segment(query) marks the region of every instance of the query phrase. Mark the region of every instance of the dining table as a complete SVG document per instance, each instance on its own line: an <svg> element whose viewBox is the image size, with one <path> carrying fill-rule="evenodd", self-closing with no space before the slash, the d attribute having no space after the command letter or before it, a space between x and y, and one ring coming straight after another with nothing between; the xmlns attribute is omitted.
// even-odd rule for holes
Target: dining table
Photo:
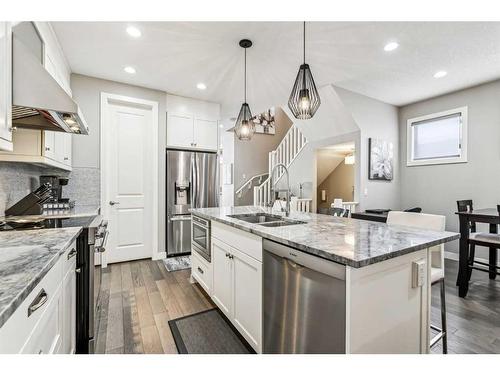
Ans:
<svg viewBox="0 0 500 375"><path fill-rule="evenodd" d="M459 296L463 298L466 297L469 287L470 272L469 271L469 258L470 244L469 240L470 236L470 225L473 223L484 223L489 224L489 233L498 233L498 226L500 223L500 217L497 208L484 208L460 212L456 212L459 218L459 229L460 233L459 248L459 268L456 285L458 286L459 292ZM489 255L488 273L490 279L495 279L497 274L497 248L490 248Z"/></svg>

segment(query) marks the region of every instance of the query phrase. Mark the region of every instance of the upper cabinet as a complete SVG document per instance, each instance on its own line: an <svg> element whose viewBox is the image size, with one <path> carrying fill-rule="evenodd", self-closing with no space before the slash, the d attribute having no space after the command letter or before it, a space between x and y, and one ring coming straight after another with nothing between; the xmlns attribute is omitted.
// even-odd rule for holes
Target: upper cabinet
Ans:
<svg viewBox="0 0 500 375"><path fill-rule="evenodd" d="M217 151L218 147L218 125L220 117L220 106L219 104L172 95L167 95L167 138L166 143L168 147Z"/></svg>
<svg viewBox="0 0 500 375"><path fill-rule="evenodd" d="M12 151L13 147L12 138L12 131L11 110L12 104L12 43L11 24L8 22L0 22L0 150L7 151Z"/></svg>

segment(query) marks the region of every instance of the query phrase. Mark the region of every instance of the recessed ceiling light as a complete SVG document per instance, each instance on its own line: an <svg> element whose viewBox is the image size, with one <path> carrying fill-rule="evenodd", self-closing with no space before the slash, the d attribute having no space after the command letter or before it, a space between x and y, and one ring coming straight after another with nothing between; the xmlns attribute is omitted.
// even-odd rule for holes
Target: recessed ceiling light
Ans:
<svg viewBox="0 0 500 375"><path fill-rule="evenodd" d="M400 45L396 42L390 42L384 46L384 51L388 52L397 49L399 46Z"/></svg>
<svg viewBox="0 0 500 375"><path fill-rule="evenodd" d="M200 90L204 90L208 87L203 83L199 83L195 86Z"/></svg>
<svg viewBox="0 0 500 375"><path fill-rule="evenodd" d="M124 69L124 71L130 74L135 74L136 72L135 68L134 68L130 66L126 66Z"/></svg>
<svg viewBox="0 0 500 375"><path fill-rule="evenodd" d="M441 78L447 75L447 72L445 71L439 71L434 74L434 78Z"/></svg>
<svg viewBox="0 0 500 375"><path fill-rule="evenodd" d="M223 124L219 124L219 127L222 128L225 126Z"/></svg>
<svg viewBox="0 0 500 375"><path fill-rule="evenodd" d="M140 30L136 27L132 26L128 26L126 30L129 35L135 38L139 38L142 34Z"/></svg>

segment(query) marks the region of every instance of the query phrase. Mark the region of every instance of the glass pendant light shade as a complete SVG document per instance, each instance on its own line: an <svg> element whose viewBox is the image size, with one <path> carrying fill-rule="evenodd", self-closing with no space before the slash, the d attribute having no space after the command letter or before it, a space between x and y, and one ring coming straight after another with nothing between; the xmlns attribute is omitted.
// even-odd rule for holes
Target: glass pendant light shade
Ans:
<svg viewBox="0 0 500 375"><path fill-rule="evenodd" d="M321 100L312 75L309 65L305 63L305 21L304 24L304 47L303 52L304 58L304 62L300 67L288 102L288 106L295 118L303 120L312 118L321 104Z"/></svg>
<svg viewBox="0 0 500 375"><path fill-rule="evenodd" d="M252 119L252 116L249 105L247 103L243 103L241 108L237 119L235 125L235 133L239 140L251 140L255 132L255 125Z"/></svg>

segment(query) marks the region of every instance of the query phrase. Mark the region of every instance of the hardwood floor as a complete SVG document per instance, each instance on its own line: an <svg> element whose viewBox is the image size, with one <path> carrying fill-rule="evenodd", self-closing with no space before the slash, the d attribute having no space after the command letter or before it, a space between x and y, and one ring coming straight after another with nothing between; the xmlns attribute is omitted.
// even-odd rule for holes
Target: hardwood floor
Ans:
<svg viewBox="0 0 500 375"><path fill-rule="evenodd" d="M141 260L125 263L113 264L103 270L101 295L102 301L102 311L100 319L99 332L96 348L96 353L178 353L168 324L169 320L215 307L201 290L198 285L189 283L190 269L168 273L161 261Z"/></svg>
<svg viewBox="0 0 500 375"><path fill-rule="evenodd" d="M169 320L215 307L197 284L189 284L190 269L168 273L161 261L142 260L111 265L103 271L102 288L102 311L96 353L177 353L175 345L168 324ZM500 353L500 280L489 280L488 275L480 272L473 272L470 289L466 299L459 298L455 284L457 272L457 262L446 260L446 292L448 331L448 353ZM432 292L432 304L431 319L434 325L440 326L440 313L439 286L434 286ZM441 343L433 348L432 353L442 353Z"/></svg>
<svg viewBox="0 0 500 375"><path fill-rule="evenodd" d="M469 291L465 299L458 297L458 291L455 284L458 270L458 262L445 259L445 276L448 337L448 353L452 354L483 353L500 353L500 278L491 281L486 273L473 271ZM432 301L431 320L434 325L441 327L439 288L439 284L432 287ZM437 344L433 349L432 353L442 353L441 344Z"/></svg>

